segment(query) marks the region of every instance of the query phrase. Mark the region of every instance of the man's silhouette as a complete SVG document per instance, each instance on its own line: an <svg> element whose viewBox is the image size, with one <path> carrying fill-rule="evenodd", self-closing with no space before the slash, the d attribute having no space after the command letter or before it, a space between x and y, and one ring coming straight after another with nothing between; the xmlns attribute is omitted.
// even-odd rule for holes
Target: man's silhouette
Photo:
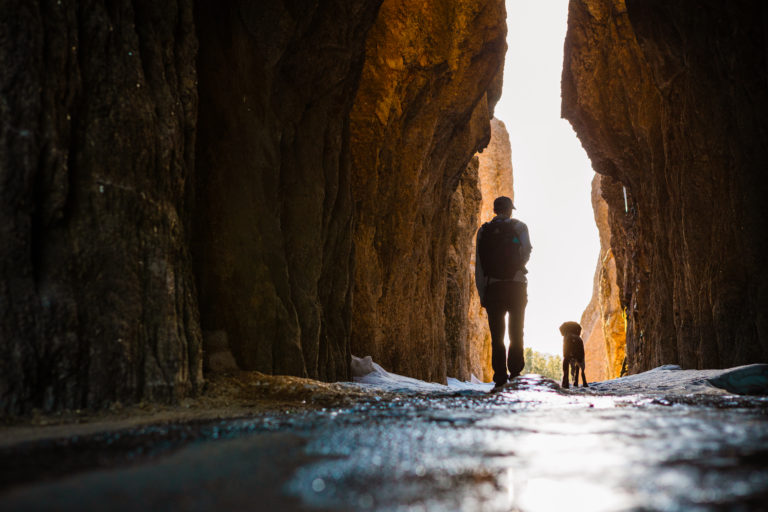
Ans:
<svg viewBox="0 0 768 512"><path fill-rule="evenodd" d="M511 217L514 206L510 197L502 196L494 199L494 219L486 223L477 231L475 279L482 306L486 309L492 341L492 365L494 373L493 379L497 390L511 379L519 375L524 368L523 341L524 314L527 303L527 282L525 265L530 257L531 247L527 226L522 222ZM508 326L510 342L508 355L505 354L504 339L505 317L509 313Z"/></svg>

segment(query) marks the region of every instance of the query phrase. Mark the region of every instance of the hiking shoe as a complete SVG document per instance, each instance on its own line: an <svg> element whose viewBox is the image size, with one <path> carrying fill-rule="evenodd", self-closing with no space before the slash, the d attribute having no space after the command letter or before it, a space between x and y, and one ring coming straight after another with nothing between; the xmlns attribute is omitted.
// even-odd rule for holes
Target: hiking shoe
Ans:
<svg viewBox="0 0 768 512"><path fill-rule="evenodd" d="M501 391L505 387L506 383L501 383L503 384L496 383L490 392L493 393Z"/></svg>

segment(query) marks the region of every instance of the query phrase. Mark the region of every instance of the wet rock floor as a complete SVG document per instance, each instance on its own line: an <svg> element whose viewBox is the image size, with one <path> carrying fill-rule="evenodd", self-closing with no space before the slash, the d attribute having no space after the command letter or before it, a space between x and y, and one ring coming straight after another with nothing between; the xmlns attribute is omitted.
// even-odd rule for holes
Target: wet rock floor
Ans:
<svg viewBox="0 0 768 512"><path fill-rule="evenodd" d="M0 453L3 470L0 510L368 510L417 511L437 510L532 511L768 511L768 399L725 396L696 396L606 395L587 390L561 391L553 382L531 376L517 379L511 390L492 395L473 391L401 395L378 400L374 398L320 410L238 419L164 425L58 441L32 443Z"/></svg>

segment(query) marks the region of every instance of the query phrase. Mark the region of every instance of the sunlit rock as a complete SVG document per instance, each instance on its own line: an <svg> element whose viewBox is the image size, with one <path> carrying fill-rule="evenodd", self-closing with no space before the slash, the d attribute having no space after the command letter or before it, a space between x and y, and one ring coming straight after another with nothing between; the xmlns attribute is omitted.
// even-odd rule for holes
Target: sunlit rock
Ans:
<svg viewBox="0 0 768 512"><path fill-rule="evenodd" d="M563 115L572 123L597 172L614 178L615 187L602 195L606 200L621 303L627 314L627 360L630 373L674 362L686 368L718 368L768 360L768 266L764 265L768 242L768 174L768 138L764 114L768 109L764 8L760 2L743 3L708 1L691 8L687 3L610 0L571 0L562 79Z"/></svg>
<svg viewBox="0 0 768 512"><path fill-rule="evenodd" d="M472 294L474 283L471 267L472 252L471 244L476 228L481 199L478 182L479 162L477 156L470 161L451 200L449 214L453 227L446 267L447 281L445 307L445 327L447 376L469 381L472 375L482 376L482 347L474 343L472 316Z"/></svg>
<svg viewBox="0 0 768 512"><path fill-rule="evenodd" d="M583 328L582 336L585 346L585 357L590 380L598 381L615 378L621 375L626 353L626 324L619 296L615 260L611 247L611 234L608 219L608 205L602 196L603 184L613 182L612 178L595 174L592 183L592 204L600 238L600 251L595 273L592 299L581 317L581 324Z"/></svg>
<svg viewBox="0 0 768 512"><path fill-rule="evenodd" d="M355 203L355 266L352 329L352 352L368 355L392 372L444 383L448 369L445 313L446 307L449 250L455 228L450 212L452 199L474 153L488 144L490 113L500 94L506 30L503 1L462 2L385 0L366 42L366 60L351 117L352 186Z"/></svg>

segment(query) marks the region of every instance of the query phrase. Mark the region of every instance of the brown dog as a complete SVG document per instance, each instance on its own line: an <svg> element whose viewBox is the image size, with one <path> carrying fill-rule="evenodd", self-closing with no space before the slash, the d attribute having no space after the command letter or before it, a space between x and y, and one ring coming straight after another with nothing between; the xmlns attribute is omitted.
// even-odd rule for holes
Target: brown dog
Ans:
<svg viewBox="0 0 768 512"><path fill-rule="evenodd" d="M581 326L576 322L569 321L562 324L559 329L563 337L563 373L562 388L569 388L569 366L574 386L578 387L578 381L579 369L581 369L581 378L583 387L588 387L587 381L585 375L585 356L583 340L580 338Z"/></svg>

